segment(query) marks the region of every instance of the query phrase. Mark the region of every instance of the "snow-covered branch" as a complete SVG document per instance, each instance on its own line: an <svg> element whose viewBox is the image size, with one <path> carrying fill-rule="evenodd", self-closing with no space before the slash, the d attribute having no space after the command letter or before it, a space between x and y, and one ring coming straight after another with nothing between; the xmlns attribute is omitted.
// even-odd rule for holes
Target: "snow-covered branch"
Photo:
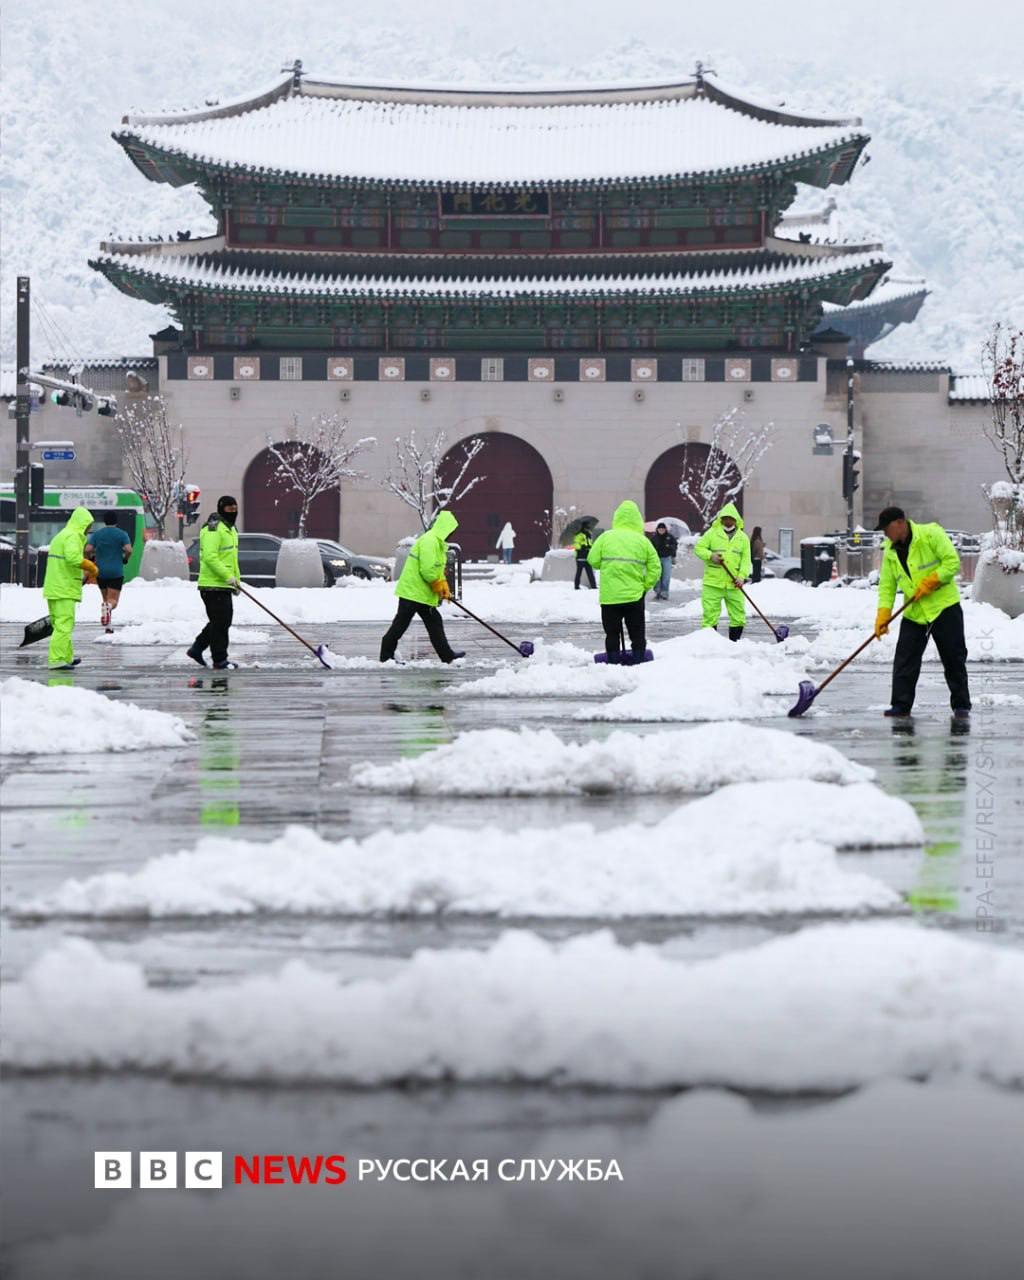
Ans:
<svg viewBox="0 0 1024 1280"><path fill-rule="evenodd" d="M293 438L284 442L276 442L268 436L268 451L277 462L272 478L287 490L297 492L300 498L298 537L305 537L307 519L311 505L321 494L337 489L344 478L365 478L365 474L351 466L352 459L376 445L376 437L367 437L354 441L348 439L348 421L335 414L314 416L308 426L300 429L297 418L293 419Z"/></svg>
<svg viewBox="0 0 1024 1280"><path fill-rule="evenodd" d="M182 425L172 426L168 421L165 402L160 395L130 401L113 421L120 443L125 469L155 525L158 539L164 537L165 525L183 492L187 459L185 451Z"/></svg>
<svg viewBox="0 0 1024 1280"><path fill-rule="evenodd" d="M764 455L774 442L775 429L773 421L750 428L739 409L732 409L717 420L711 430L710 446L701 464L687 464L680 481L679 492L694 505L700 514L703 528L708 527L718 510L727 503L736 499L752 476Z"/></svg>
<svg viewBox="0 0 1024 1280"><path fill-rule="evenodd" d="M415 511L423 529L427 529L438 512L463 498L477 484L487 477L481 475L466 479L474 461L485 446L485 438L473 437L463 442L446 462L446 433L439 431L427 445L418 441L414 429L405 436L394 440L394 461L379 484Z"/></svg>
<svg viewBox="0 0 1024 1280"><path fill-rule="evenodd" d="M1015 486L1024 485L1024 330L1015 330L1002 323L996 323L984 347L983 362L989 384L991 401L991 418L984 430L986 437L1002 457L1009 480Z"/></svg>

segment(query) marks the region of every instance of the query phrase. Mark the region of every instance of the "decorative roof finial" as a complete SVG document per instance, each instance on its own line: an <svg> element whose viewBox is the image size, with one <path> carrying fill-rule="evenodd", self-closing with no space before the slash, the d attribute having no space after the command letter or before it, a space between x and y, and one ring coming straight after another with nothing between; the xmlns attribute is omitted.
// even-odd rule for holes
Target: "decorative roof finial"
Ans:
<svg viewBox="0 0 1024 1280"><path fill-rule="evenodd" d="M695 66L695 79L697 91L700 92L704 89L704 80L705 74L715 74L714 69L706 67L702 60L697 60Z"/></svg>
<svg viewBox="0 0 1024 1280"><path fill-rule="evenodd" d="M292 75L293 88L297 90L301 89L301 83L303 75L303 62L299 59L295 59L291 66L287 66L280 68L284 72L290 72Z"/></svg>

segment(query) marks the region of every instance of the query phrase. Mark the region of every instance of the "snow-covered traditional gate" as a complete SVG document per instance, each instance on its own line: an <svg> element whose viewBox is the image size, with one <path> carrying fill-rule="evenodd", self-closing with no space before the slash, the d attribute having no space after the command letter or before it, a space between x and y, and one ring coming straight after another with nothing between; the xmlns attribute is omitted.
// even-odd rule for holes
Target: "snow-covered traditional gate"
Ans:
<svg viewBox="0 0 1024 1280"><path fill-rule="evenodd" d="M489 432L482 435L485 445L466 477L481 475L486 477L452 508L460 523L455 536L467 559L481 559L496 554L495 543L503 525L508 520L516 531L515 556L517 560L545 554L548 544L544 515L553 507L553 483L551 473L541 454L521 438L507 433ZM447 451L439 469L442 480L449 481L461 465L462 451L460 442Z"/></svg>

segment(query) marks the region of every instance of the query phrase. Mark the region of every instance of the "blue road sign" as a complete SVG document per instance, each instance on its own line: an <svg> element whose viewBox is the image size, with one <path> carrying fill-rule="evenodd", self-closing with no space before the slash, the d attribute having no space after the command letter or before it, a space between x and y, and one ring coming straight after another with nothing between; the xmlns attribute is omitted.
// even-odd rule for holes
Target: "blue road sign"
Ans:
<svg viewBox="0 0 1024 1280"><path fill-rule="evenodd" d="M44 462L49 461L73 461L76 457L76 453L74 449L67 448L65 449L44 449L42 452L42 458Z"/></svg>

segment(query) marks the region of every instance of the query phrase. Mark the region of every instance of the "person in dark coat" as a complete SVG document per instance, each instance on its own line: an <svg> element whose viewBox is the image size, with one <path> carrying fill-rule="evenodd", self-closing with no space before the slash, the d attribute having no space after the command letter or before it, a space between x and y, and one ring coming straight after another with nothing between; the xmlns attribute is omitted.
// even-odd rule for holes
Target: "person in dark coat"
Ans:
<svg viewBox="0 0 1024 1280"><path fill-rule="evenodd" d="M750 538L751 561L752 565L751 583L761 582L764 551L764 541L761 526L756 526L752 531Z"/></svg>
<svg viewBox="0 0 1024 1280"><path fill-rule="evenodd" d="M665 523L659 523L651 540L653 544L661 565L661 573L660 578L655 587L655 600L668 600L670 589L672 567L678 550L678 541L669 531Z"/></svg>

